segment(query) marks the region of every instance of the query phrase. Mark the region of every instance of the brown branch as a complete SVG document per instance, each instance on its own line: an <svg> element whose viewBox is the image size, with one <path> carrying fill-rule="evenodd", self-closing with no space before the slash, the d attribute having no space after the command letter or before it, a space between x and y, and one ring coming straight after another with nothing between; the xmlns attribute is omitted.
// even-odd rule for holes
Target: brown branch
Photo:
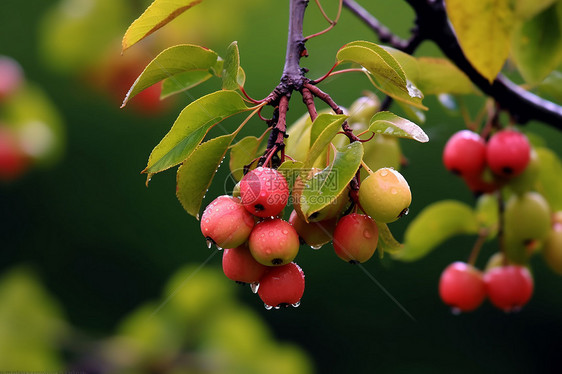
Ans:
<svg viewBox="0 0 562 374"><path fill-rule="evenodd" d="M301 91L302 96L304 104L306 105L311 119L311 121L313 121L317 118L318 114L314 103L314 98L312 94L308 88L304 87L303 87Z"/></svg>

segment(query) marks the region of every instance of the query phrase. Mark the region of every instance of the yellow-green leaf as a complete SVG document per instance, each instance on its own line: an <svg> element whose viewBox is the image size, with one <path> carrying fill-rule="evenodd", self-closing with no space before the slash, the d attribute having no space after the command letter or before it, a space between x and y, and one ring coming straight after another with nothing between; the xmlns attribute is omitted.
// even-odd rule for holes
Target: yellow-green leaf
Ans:
<svg viewBox="0 0 562 374"><path fill-rule="evenodd" d="M178 169L177 174L177 185L176 194L178 199L186 211L191 215L199 219L199 211L204 197L225 155L227 150L235 136L235 133L214 138L199 145L183 163Z"/></svg>
<svg viewBox="0 0 562 374"><path fill-rule="evenodd" d="M445 200L428 205L410 224L405 232L404 245L395 255L396 258L403 261L414 261L426 255L447 240L456 235L469 234L476 234L478 231L478 221L475 213L471 207L466 204L452 200Z"/></svg>
<svg viewBox="0 0 562 374"><path fill-rule="evenodd" d="M340 130L342 123L349 117L345 115L321 114L315 119L312 125L310 135L310 146L304 166L307 169L312 167L317 159L325 150L332 140Z"/></svg>
<svg viewBox="0 0 562 374"><path fill-rule="evenodd" d="M547 148L540 147L536 149L540 162L538 181L536 187L537 191L547 200L553 212L562 210L562 162L555 153Z"/></svg>
<svg viewBox="0 0 562 374"><path fill-rule="evenodd" d="M167 169L180 163L186 159L200 143L211 128L226 118L238 113L249 110L246 106L241 96L233 91L219 91L205 96L189 104L180 114L170 130L157 146L153 150L149 158L147 167L143 172L148 173L149 180L151 175Z"/></svg>
<svg viewBox="0 0 562 374"><path fill-rule="evenodd" d="M513 0L480 0L476 1L458 0L446 0L447 13L452 24L461 47L466 57L477 71L491 82L493 81L501 70L509 54L511 36L515 23L515 14Z"/></svg>
<svg viewBox="0 0 562 374"><path fill-rule="evenodd" d="M428 142L429 138L425 132L418 126L414 123L404 118L398 116L390 112L384 111L375 114L370 121L369 131L379 134L403 138L413 139L423 143Z"/></svg>
<svg viewBox="0 0 562 374"><path fill-rule="evenodd" d="M523 23L514 33L512 41L514 59L521 74L528 83L535 84L540 82L554 69L562 62L562 2L558 2L537 15L533 18Z"/></svg>
<svg viewBox="0 0 562 374"><path fill-rule="evenodd" d="M308 218L314 213L319 211L333 202L347 187L359 168L363 155L363 145L359 142L354 142L341 149L337 152L333 163L318 173L314 174L311 178L304 181L304 185L300 199L300 207L303 214Z"/></svg>
<svg viewBox="0 0 562 374"><path fill-rule="evenodd" d="M162 52L149 63L144 70L132 85L123 102L122 107L124 107L130 99L140 92L152 85L164 79L174 79L174 75L187 72L194 72L210 74L209 72L217 63L218 55L212 50L195 45L178 45L167 49ZM206 79L206 75L202 75L199 80Z"/></svg>
<svg viewBox="0 0 562 374"><path fill-rule="evenodd" d="M203 1L204 0L154 0L154 2L145 10L143 14L130 25L125 34L122 41L122 51L127 49L165 25L187 10Z"/></svg>
<svg viewBox="0 0 562 374"><path fill-rule="evenodd" d="M239 86L243 86L245 79L245 75L244 71L240 68L240 59L238 46L236 41L234 41L228 47L226 56L224 62L222 77L223 79L223 89L228 90L235 90L239 88Z"/></svg>
<svg viewBox="0 0 562 374"><path fill-rule="evenodd" d="M375 87L397 100L406 102L410 104L423 109L427 109L421 102L423 98L423 94L406 75L403 69L396 59L387 51L383 48L373 43L361 41L358 41L347 44L338 51L336 56L338 62L353 62L361 65L368 71L367 75Z"/></svg>
<svg viewBox="0 0 562 374"><path fill-rule="evenodd" d="M235 180L239 181L243 176L243 170L244 166L248 164L256 158L257 153L260 143L260 139L253 136L249 136L242 139L231 147L229 165L231 174Z"/></svg>

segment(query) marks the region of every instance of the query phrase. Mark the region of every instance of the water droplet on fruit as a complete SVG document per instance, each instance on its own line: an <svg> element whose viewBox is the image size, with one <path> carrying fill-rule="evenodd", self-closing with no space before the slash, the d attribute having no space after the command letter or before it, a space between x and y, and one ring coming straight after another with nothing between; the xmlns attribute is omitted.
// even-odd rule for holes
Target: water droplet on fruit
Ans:
<svg viewBox="0 0 562 374"><path fill-rule="evenodd" d="M388 175L388 171L387 170L383 170L382 172L381 170L381 176L384 177Z"/></svg>
<svg viewBox="0 0 562 374"><path fill-rule="evenodd" d="M451 309L451 313L454 315L460 315L462 311L460 311L462 310L456 307L452 307Z"/></svg>
<svg viewBox="0 0 562 374"><path fill-rule="evenodd" d="M392 188L391 190L391 194L396 195L398 192L399 191L395 188Z"/></svg>
<svg viewBox="0 0 562 374"><path fill-rule="evenodd" d="M255 282L257 283L250 283L250 288L252 292L252 293L256 294L258 291L259 287L259 283Z"/></svg>
<svg viewBox="0 0 562 374"><path fill-rule="evenodd" d="M319 250L322 246L322 244L318 245L311 245L310 247L314 250Z"/></svg>
<svg viewBox="0 0 562 374"><path fill-rule="evenodd" d="M217 250L221 251L224 249L221 247L217 246Z"/></svg>
<svg viewBox="0 0 562 374"><path fill-rule="evenodd" d="M208 248L210 249L212 247L213 243L214 243L212 239L208 238L206 238L206 243Z"/></svg>
<svg viewBox="0 0 562 374"><path fill-rule="evenodd" d="M363 234L365 238L369 239L370 237L371 239L372 235L370 231L368 230L364 230Z"/></svg>
<svg viewBox="0 0 562 374"><path fill-rule="evenodd" d="M288 235L288 230L284 229L283 231L282 229L282 233L285 235Z"/></svg>
<svg viewBox="0 0 562 374"><path fill-rule="evenodd" d="M264 306L266 310L270 310L274 308L273 307L269 305L265 304L264 305Z"/></svg>
<svg viewBox="0 0 562 374"><path fill-rule="evenodd" d="M292 304L291 303L292 307L297 308L300 306L300 301L297 302Z"/></svg>
<svg viewBox="0 0 562 374"><path fill-rule="evenodd" d="M280 309L280 305L278 305L274 307L275 310L279 310Z"/></svg>

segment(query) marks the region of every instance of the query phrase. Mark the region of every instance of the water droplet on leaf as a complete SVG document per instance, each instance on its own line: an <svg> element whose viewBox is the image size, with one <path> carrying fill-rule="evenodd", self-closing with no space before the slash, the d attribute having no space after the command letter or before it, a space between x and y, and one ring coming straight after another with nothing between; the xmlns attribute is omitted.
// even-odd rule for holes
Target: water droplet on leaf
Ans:
<svg viewBox="0 0 562 374"><path fill-rule="evenodd" d="M259 283L255 282L257 283L250 283L250 288L252 292L252 293L256 294L258 291L259 287Z"/></svg>

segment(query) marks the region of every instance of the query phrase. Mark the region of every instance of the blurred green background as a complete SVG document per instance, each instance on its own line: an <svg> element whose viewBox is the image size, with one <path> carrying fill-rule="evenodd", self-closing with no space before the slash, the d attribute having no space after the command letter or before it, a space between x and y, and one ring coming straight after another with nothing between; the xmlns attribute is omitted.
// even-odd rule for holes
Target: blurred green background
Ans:
<svg viewBox="0 0 562 374"><path fill-rule="evenodd" d="M436 288L441 271L452 261L466 259L475 238L452 239L422 260L409 264L375 257L364 265L376 283L359 268L340 261L328 245L317 252L303 247L296 260L306 273L306 290L300 308L266 311L257 296L222 277L220 255L207 248L196 220L185 213L175 196L175 173L169 170L154 177L148 189L141 172L153 147L168 130L180 110L192 100L219 87L217 82L208 82L181 95L157 113L147 113L133 106L119 110L118 84L99 82L106 69L124 59L146 62L164 48L179 43L200 43L223 55L231 41L238 40L248 93L255 98L265 97L278 83L284 60L289 1L244 0L207 0L121 57L118 43L127 26L150 3L143 0L3 0L0 5L0 54L11 56L21 64L28 80L42 87L60 114L66 128L66 147L60 161L48 169L36 168L15 182L0 185L0 270L3 276L0 286L0 348L0 370L52 370L71 367L93 372L386 373L558 372L562 367L562 279L549 270L538 255L532 261L536 290L531 302L519 313L503 314L486 303L473 313L454 316L439 300ZM434 97L429 97L425 128L431 143L400 142L410 165L403 170L414 194L409 216L390 226L399 240L407 224L425 205L449 197L473 204L472 196L461 180L447 174L441 162L441 150L450 135L464 126L461 117L445 114ZM301 63L310 69L309 77L320 77L333 65L335 52L346 42L359 39L376 41L376 36L344 9L340 22L329 34L311 40L307 45L310 56ZM364 1L366 7L404 38L413 24L413 13L403 1ZM320 85L342 106L348 106L370 85L361 75L338 76ZM547 145L561 156L562 134L533 122L527 128L547 139ZM312 2L305 19L305 35L327 26ZM223 192L228 170L222 166L207 196L207 202ZM293 99L289 117L292 121L304 113L304 105ZM261 134L264 125L256 120L244 128L244 134ZM483 266L497 243L487 243L477 264ZM418 54L438 55L434 45L424 44ZM475 96L466 102L476 112L483 99ZM177 359L168 357L181 350L196 353ZM325 1L328 13L335 14L336 1ZM44 321L26 323L27 312ZM175 361L175 369L153 363ZM397 300L415 319L409 318L393 299ZM236 120L225 125L234 130Z"/></svg>

